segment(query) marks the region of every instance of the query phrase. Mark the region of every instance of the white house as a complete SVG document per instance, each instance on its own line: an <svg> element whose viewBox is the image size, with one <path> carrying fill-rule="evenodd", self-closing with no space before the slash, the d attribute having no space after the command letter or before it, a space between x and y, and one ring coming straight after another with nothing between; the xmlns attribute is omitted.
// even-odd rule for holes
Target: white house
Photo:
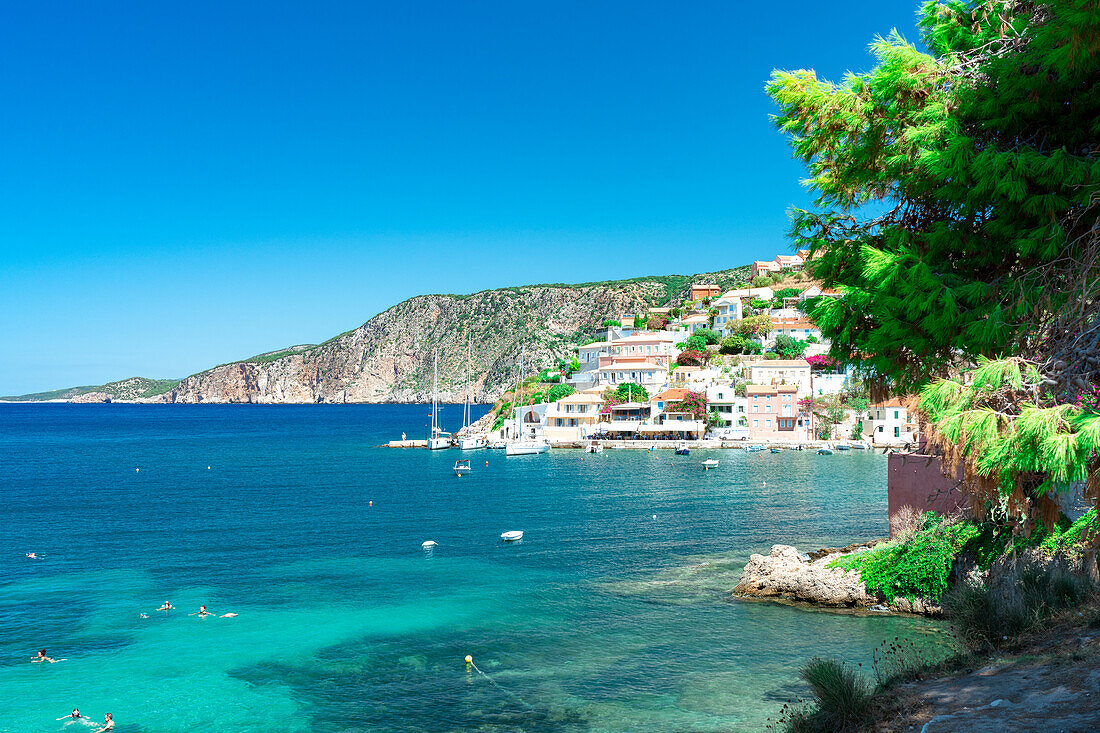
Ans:
<svg viewBox="0 0 1100 733"><path fill-rule="evenodd" d="M545 425L542 432L550 442L577 442L596 432L600 411L604 403L603 397L593 391L575 393L549 405L544 415Z"/></svg>
<svg viewBox="0 0 1100 733"><path fill-rule="evenodd" d="M712 384L706 391L708 406L708 412L713 411L718 413L723 421L719 428L731 428L735 427L748 428L747 407L748 402L746 397L736 395L734 386L728 382L723 384Z"/></svg>
<svg viewBox="0 0 1100 733"><path fill-rule="evenodd" d="M911 420L906 407L899 400L895 398L884 402L878 403L870 406L869 411L868 427L865 431L875 445L902 445L908 443L915 443L918 430L915 420Z"/></svg>
<svg viewBox="0 0 1100 733"><path fill-rule="evenodd" d="M774 343L775 336L785 335L805 341L812 337L821 342L822 336L820 328L811 321L803 317L772 317L773 326L769 336L769 342Z"/></svg>
<svg viewBox="0 0 1100 733"><path fill-rule="evenodd" d="M741 298L736 296L730 297L726 293L714 303L717 310L717 315L715 316L714 325L715 330L727 335L731 332L735 323L743 318L743 310Z"/></svg>
<svg viewBox="0 0 1100 733"><path fill-rule="evenodd" d="M709 316L704 314L696 314L682 318L680 324L680 331L686 331L689 335L702 328L709 328Z"/></svg>
<svg viewBox="0 0 1100 733"><path fill-rule="evenodd" d="M799 397L812 395L811 370L810 364L803 359L787 360L778 359L774 360L753 360L744 367L750 382L755 385L777 386L782 385L793 385L797 387L797 393Z"/></svg>

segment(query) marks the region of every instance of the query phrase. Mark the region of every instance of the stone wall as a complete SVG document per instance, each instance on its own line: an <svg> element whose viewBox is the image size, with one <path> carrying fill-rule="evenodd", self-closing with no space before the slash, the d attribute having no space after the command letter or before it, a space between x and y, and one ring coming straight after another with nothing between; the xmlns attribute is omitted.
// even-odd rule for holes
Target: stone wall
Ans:
<svg viewBox="0 0 1100 733"><path fill-rule="evenodd" d="M961 470L957 477L949 478L943 474L941 459L931 455L892 453L888 460L888 514L891 518L904 506L911 506L921 512L930 511L945 514L968 506L966 499L955 486L961 478Z"/></svg>

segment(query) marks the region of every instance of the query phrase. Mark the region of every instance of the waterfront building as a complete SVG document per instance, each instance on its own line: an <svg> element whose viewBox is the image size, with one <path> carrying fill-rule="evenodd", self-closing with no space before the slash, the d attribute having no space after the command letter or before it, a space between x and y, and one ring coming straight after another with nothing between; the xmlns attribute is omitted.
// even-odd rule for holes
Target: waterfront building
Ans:
<svg viewBox="0 0 1100 733"><path fill-rule="evenodd" d="M810 415L800 410L798 402L799 397L797 387L788 384L774 385L753 385L746 387L747 415L751 440L803 440L812 438L811 428L812 420Z"/></svg>
<svg viewBox="0 0 1100 733"><path fill-rule="evenodd" d="M696 419L693 413L682 410L681 403L688 395L689 390L673 388L663 391L650 399L650 419L640 426L639 431L642 437L664 439L697 439L703 437L706 430L706 421Z"/></svg>
<svg viewBox="0 0 1100 733"><path fill-rule="evenodd" d="M575 393L549 405L544 415L545 423L543 434L551 443L580 441L597 431L600 414L604 401L596 389Z"/></svg>
<svg viewBox="0 0 1100 733"><path fill-rule="evenodd" d="M869 417L865 434L869 435L873 443L877 445L900 445L917 442L916 438L919 428L915 421L915 417L910 415L904 404L897 397L886 401L871 405L868 412Z"/></svg>
<svg viewBox="0 0 1100 733"><path fill-rule="evenodd" d="M732 383L713 383L706 389L708 413L712 411L718 413L723 422L717 428L748 428L748 400L746 396L738 396Z"/></svg>

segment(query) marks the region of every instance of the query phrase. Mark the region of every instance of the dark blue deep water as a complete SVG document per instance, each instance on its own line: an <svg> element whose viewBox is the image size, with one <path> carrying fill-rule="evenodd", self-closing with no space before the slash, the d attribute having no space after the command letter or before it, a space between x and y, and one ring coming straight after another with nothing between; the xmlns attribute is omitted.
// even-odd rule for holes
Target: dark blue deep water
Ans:
<svg viewBox="0 0 1100 733"><path fill-rule="evenodd" d="M112 711L121 733L204 731L719 731L760 730L788 698L801 693L796 669L814 654L867 663L879 642L899 634L935 639L936 626L921 620L831 614L727 599L748 554L785 542L807 549L883 536L886 532L885 457L864 452L844 454L714 452L720 468L704 473L699 450L688 457L620 450L590 457L574 450L506 459L502 451L472 451L473 474L457 480L451 469L460 452L379 448L402 432L422 438L428 413L424 406L70 405L0 405L0 731L86 731L54 720L76 707L98 719ZM526 531L522 543L503 545L498 535L513 528ZM445 427L458 428L461 406L447 406ZM43 646L60 664L28 663ZM179 609L166 614L154 611L166 598ZM219 616L187 616L202 604ZM440 543L433 552L420 549L428 538ZM462 661L469 653L484 676Z"/></svg>

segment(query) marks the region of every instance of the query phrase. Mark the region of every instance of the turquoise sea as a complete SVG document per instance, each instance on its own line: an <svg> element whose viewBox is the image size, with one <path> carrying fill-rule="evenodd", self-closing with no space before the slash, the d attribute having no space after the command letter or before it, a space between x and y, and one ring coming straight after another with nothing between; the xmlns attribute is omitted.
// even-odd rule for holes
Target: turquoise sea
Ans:
<svg viewBox="0 0 1100 733"><path fill-rule="evenodd" d="M377 446L403 432L421 438L428 415L426 406L0 405L0 732L91 730L54 720L76 707L98 720L111 711L121 733L273 731L760 731L786 700L802 693L796 670L809 656L828 655L868 666L875 646L899 634L936 642L939 628L927 620L841 615L727 598L748 555L785 542L808 549L883 536L886 532L885 457L860 451L843 454L714 452L721 466L704 473L701 450L687 457L611 449L596 457L559 449L542 456L505 458L502 451L473 452L473 474L458 480L450 470L460 451L396 450ZM513 528L526 531L522 542L506 546L498 535ZM459 427L461 406L447 406L446 427ZM202 604L231 618L187 616ZM43 646L58 664L29 663ZM178 611L154 611L167 598ZM440 544L431 552L420 547L428 538ZM484 675L462 662L468 653Z"/></svg>

